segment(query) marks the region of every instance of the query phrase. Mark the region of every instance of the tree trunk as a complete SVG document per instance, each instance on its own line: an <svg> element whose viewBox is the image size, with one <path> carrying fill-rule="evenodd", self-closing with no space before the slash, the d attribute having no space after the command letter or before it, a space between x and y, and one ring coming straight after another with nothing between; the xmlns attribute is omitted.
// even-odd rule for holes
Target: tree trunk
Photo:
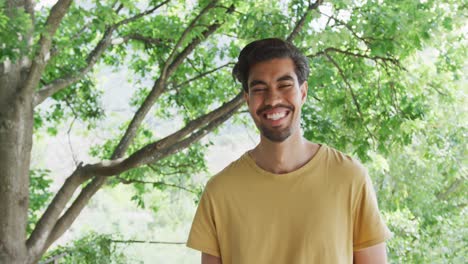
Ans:
<svg viewBox="0 0 468 264"><path fill-rule="evenodd" d="M21 89L22 79L22 75L20 63L13 63L3 62L2 72L0 72L0 263L19 264L27 263L28 256L26 244L26 235L27 217L29 198L29 167L32 143L33 121L33 117L32 94Z"/></svg>

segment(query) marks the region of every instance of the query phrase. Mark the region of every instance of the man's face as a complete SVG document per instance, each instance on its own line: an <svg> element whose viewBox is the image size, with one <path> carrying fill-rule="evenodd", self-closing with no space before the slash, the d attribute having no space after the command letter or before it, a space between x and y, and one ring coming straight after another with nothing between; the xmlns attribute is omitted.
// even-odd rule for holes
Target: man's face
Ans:
<svg viewBox="0 0 468 264"><path fill-rule="evenodd" d="M274 142L282 142L288 138L293 132L300 129L300 118L301 108L306 99L307 89L307 82L304 82L300 87L295 70L294 62L289 58L279 58L258 63L252 66L249 72L248 84L249 92L244 94L251 115L256 125L264 137Z"/></svg>

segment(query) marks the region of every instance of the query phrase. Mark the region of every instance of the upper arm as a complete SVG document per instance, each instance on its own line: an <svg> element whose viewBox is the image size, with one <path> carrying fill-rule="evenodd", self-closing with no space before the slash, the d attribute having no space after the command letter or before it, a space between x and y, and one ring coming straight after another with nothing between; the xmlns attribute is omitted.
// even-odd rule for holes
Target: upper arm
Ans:
<svg viewBox="0 0 468 264"><path fill-rule="evenodd" d="M356 251L363 249L365 249L384 242L391 237L391 233L388 229L379 211L376 194L369 176L368 176L366 171L364 175L364 180L356 197L355 203L353 207L353 250Z"/></svg>
<svg viewBox="0 0 468 264"><path fill-rule="evenodd" d="M385 243L381 243L376 245L358 250L353 252L353 263L356 264L385 264L387 263L387 259L386 248Z"/></svg>
<svg viewBox="0 0 468 264"><path fill-rule="evenodd" d="M202 196L196 212L194 218L187 242L187 246L193 249L212 255L216 256L220 256L221 254L218 241L217 228L220 226L216 224L216 207L214 204L214 198L209 195L209 193L206 188Z"/></svg>
<svg viewBox="0 0 468 264"><path fill-rule="evenodd" d="M201 263L204 264L222 264L221 259L222 258L211 255L202 252L202 258Z"/></svg>

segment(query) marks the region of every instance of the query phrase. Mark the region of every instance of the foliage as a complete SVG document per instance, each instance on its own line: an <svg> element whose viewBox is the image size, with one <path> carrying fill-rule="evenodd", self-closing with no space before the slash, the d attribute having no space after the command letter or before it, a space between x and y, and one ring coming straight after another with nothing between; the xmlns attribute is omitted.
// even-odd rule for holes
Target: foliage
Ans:
<svg viewBox="0 0 468 264"><path fill-rule="evenodd" d="M1 0L0 5L0 37L1 41L0 50L0 61L11 60L9 61L14 62L19 59L20 55L21 54L27 51L27 39L22 38L22 34L26 33L30 28L28 21L30 19L28 14L22 10L14 10L12 16L6 15L5 2ZM14 20L10 18L14 16Z"/></svg>
<svg viewBox="0 0 468 264"><path fill-rule="evenodd" d="M411 84L420 89L426 104L431 106L421 120L405 120L402 129L410 128L414 131L409 145L393 148L384 156L374 153L374 160L368 164L378 192L380 204L389 227L394 233L394 238L389 241L389 253L392 260L397 263L464 263L468 256L466 236L467 230L467 203L466 194L468 190L467 180L467 144L466 140L468 131L466 111L467 99L466 95L467 79L459 75L467 66L466 61L458 59L467 57L467 49L460 37L461 32L456 30L444 34L431 43L435 46L426 45L425 50L408 60L409 70L402 78L412 78ZM455 56L458 60L447 60L446 46L450 46L450 57ZM451 67L446 67L448 61ZM450 39L450 44L445 41Z"/></svg>
<svg viewBox="0 0 468 264"><path fill-rule="evenodd" d="M85 263L110 264L129 263L122 250L116 243L113 243L110 235L99 234L92 232L74 241L70 244L66 246L59 246L53 250L49 251L46 255L43 256L42 261L45 262L55 258L57 259L58 263L65 264Z"/></svg>
<svg viewBox="0 0 468 264"><path fill-rule="evenodd" d="M443 24L436 23L457 14L456 6L452 7L452 12L443 12L448 6L428 1L424 3L417 1L386 1L377 5L375 1L363 1L361 5L353 7L336 5L331 15L326 15L329 19L326 26L304 34L302 41L308 44L306 51L311 55L311 64L312 72L309 78L310 99L304 110L305 114L304 128L306 137L333 145L340 149L354 152L363 160L368 160L367 151L377 149L383 155L396 146L411 143L412 129L400 129L407 120L421 119L429 109L425 96L425 92L421 90L421 86L414 86L410 79L402 78L405 74L404 60L418 50L422 50L424 44L433 41L431 37L444 30ZM329 52L321 53L328 48Z"/></svg>
<svg viewBox="0 0 468 264"><path fill-rule="evenodd" d="M39 218L41 210L44 209L50 200L53 194L49 189L50 185L52 181L49 176L50 170L44 169L37 169L35 170L31 170L30 172L29 195L30 199L28 215L28 223L27 230L28 234L30 234Z"/></svg>
<svg viewBox="0 0 468 264"><path fill-rule="evenodd" d="M385 212L386 219L395 236L389 243L389 250L391 258L398 263L462 263L468 257L466 236L467 232L466 210L466 193L468 189L466 182L466 166L461 160L466 159L466 140L467 126L454 113L459 111L460 102L456 102L455 107L438 108L437 119L427 120L421 126L422 130L414 136L412 144L401 149L394 150L386 157L385 166L374 166L375 183L378 187L381 207ZM450 117L444 120L443 116Z"/></svg>

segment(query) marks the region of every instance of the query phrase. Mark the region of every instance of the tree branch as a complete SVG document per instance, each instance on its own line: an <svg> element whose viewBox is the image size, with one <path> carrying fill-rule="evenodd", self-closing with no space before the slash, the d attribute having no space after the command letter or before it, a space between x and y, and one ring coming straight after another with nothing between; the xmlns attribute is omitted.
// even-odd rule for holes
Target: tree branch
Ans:
<svg viewBox="0 0 468 264"><path fill-rule="evenodd" d="M127 42L130 40L135 40L140 41L147 45L159 45L168 43L168 41L160 38L154 38L145 36L137 33L132 33L134 34L129 34L122 37L122 42Z"/></svg>
<svg viewBox="0 0 468 264"><path fill-rule="evenodd" d="M165 80L158 78L149 94L144 101L138 110L137 110L119 143L112 154L111 159L115 159L119 158L123 156L130 145L132 141L136 134L138 128L141 124L155 102L160 96L164 91L164 86Z"/></svg>
<svg viewBox="0 0 468 264"><path fill-rule="evenodd" d="M329 17L329 18L334 20L335 22L336 23L343 26L355 37L365 43L365 44L368 48L370 45L370 43L368 39L362 36L360 36L353 30L351 26L350 26L346 23L340 20L333 16L329 16L323 13L320 13L323 15Z"/></svg>
<svg viewBox="0 0 468 264"><path fill-rule="evenodd" d="M52 8L46 21L45 26L45 31L41 35L39 42L39 48L33 61L28 75L23 87L24 92L28 93L32 93L36 87L40 79L42 74L50 55L50 51L52 39L64 16L67 12L71 4L71 0L59 0Z"/></svg>
<svg viewBox="0 0 468 264"><path fill-rule="evenodd" d="M354 103L359 115L363 121L364 119L360 105L354 92L343 71L336 61L328 54L326 52L325 55L328 59L337 69L339 74L342 78L346 85L352 97L353 103Z"/></svg>
<svg viewBox="0 0 468 264"><path fill-rule="evenodd" d="M202 33L202 38L197 38L193 40L191 44L190 44L180 53L178 55L174 60L168 67L167 72L168 73L170 74L176 70L176 69L183 61L195 48L197 46L205 39L210 35L216 31L221 25L222 24L217 23L210 25L207 29L207 30Z"/></svg>
<svg viewBox="0 0 468 264"><path fill-rule="evenodd" d="M57 79L45 86L40 90L36 94L34 100L34 105L37 106L50 96L59 91L81 79L92 69L97 61L105 50L111 43L111 37L113 32L115 28L111 27L107 29L102 38L97 45L93 50L88 56L86 60L88 64L83 68L79 70L75 73L73 73L62 78Z"/></svg>
<svg viewBox="0 0 468 264"><path fill-rule="evenodd" d="M205 39L207 38L217 30L222 24L222 23L215 21L214 23L207 27L207 29L201 33L201 37L197 37L194 39L192 41L185 49L178 54L163 71L164 72L165 70L168 75L169 75L174 71L177 69L177 68L183 61L195 48L197 46ZM225 13L230 14L234 11L234 6L232 5L228 10L228 11Z"/></svg>
<svg viewBox="0 0 468 264"><path fill-rule="evenodd" d="M31 47L34 41L33 42L33 38L35 27L36 22L35 15L34 6L35 4L33 0L24 0L24 8L27 14L28 13L29 14L31 23L30 26L30 28L26 34L26 36L27 42L29 47Z"/></svg>
<svg viewBox="0 0 468 264"><path fill-rule="evenodd" d="M206 38L214 32L221 25L216 23L212 25L202 33L202 37L195 37L192 41L184 50L180 52L172 62L171 61L175 53L177 48L186 37L188 33L187 32L195 27L196 21L200 18L202 14L206 13L209 9L214 8L214 3L217 1L212 1L208 6L203 9L199 15L191 22L182 35L175 46L171 54L164 64L163 69L159 77L154 84L150 93L135 114L124 135L115 150L111 158L112 159L119 158L123 155L133 139L138 128L147 114L150 110L154 103L164 91L165 89L166 82L169 77L189 54Z"/></svg>
<svg viewBox="0 0 468 264"><path fill-rule="evenodd" d="M82 173L88 178L94 176L94 178L80 193L73 203L63 215L56 223L47 240L46 244L42 250L46 249L59 237L67 230L94 194L99 190L106 180L106 176L113 176L133 168L160 160L178 151L187 147L198 140L228 119L242 104L242 94L238 94L234 99L215 110L197 119L201 122L196 125L194 121L188 123L184 128L173 134L157 142L150 144L136 152L126 159L113 160L84 166ZM182 136L201 127L209 121L212 121L204 127L195 132L185 139L177 138L178 142L176 141L175 134ZM175 142L171 145L167 145L171 142Z"/></svg>
<svg viewBox="0 0 468 264"><path fill-rule="evenodd" d="M210 74L228 66L234 64L233 62L229 62L225 64L210 70L202 73L183 82L178 84L176 84L171 88L173 89L177 89L190 83L196 80L204 77Z"/></svg>
<svg viewBox="0 0 468 264"><path fill-rule="evenodd" d="M121 183L126 184L140 183L141 184L149 184L155 186L166 186L175 188L179 189L196 194L198 194L199 193L195 190L193 190L179 185L163 182L165 181L148 181L132 179L125 179L118 176L116 176L116 180L117 178Z"/></svg>
<svg viewBox="0 0 468 264"><path fill-rule="evenodd" d="M165 84L168 77L167 70L176 51L181 44L185 39L190 31L194 28L196 23L201 16L214 6L215 1L213 1L205 7L186 28L181 36L177 42L172 52L168 58L165 62L163 68L159 77L154 84L149 94L145 99L145 100L135 114L132 120L126 130L124 135L115 149L111 159L121 158L130 145L135 135L138 128L150 110L154 103L164 91Z"/></svg>
<svg viewBox="0 0 468 264"><path fill-rule="evenodd" d="M199 140L207 134L212 131L232 116L242 105L241 102L228 112L216 119L211 122L206 126L194 133L185 139L178 142L172 145L165 150L165 157L189 146L193 143ZM146 162L154 162L156 158L150 159Z"/></svg>
<svg viewBox="0 0 468 264"><path fill-rule="evenodd" d="M162 6L168 3L169 3L170 0L167 0L157 5L150 9L138 14L126 19L124 19L115 24L115 27L118 27L122 25L127 24L136 20L147 15L152 13L158 9Z"/></svg>
<svg viewBox="0 0 468 264"><path fill-rule="evenodd" d="M376 61L386 61L391 63L400 68L402 68L402 67L398 59L392 57L372 56L366 54L356 53L354 51L348 50L343 50L333 47L329 47L325 49L314 54L309 55L306 57L312 58L320 56L323 56L330 52L333 52L342 54L358 58L364 58Z"/></svg>
<svg viewBox="0 0 468 264"><path fill-rule="evenodd" d="M201 10L199 14L195 17L185 29L182 34L178 41L176 43L171 53L167 59L160 75L164 77L168 75L167 72L169 66L172 62L174 58L177 51L182 43L187 37L189 33L193 30L196 25L197 21L206 13L211 9L214 8L218 0L212 0L206 7Z"/></svg>
<svg viewBox="0 0 468 264"><path fill-rule="evenodd" d="M343 80L351 95L353 103L355 106L357 110L358 114L362 121L365 129L374 140L376 140L376 138L373 134L364 123L365 119L363 114L359 103L352 87L342 69L336 61L327 53L325 53L325 55L330 62L337 68L339 74Z"/></svg>
<svg viewBox="0 0 468 264"><path fill-rule="evenodd" d="M71 122L69 127L67 131L68 147L69 145L70 152L72 156L72 158L76 167L79 163L77 161L75 152L74 152L71 140L70 133L77 118L77 116L75 115Z"/></svg>
<svg viewBox="0 0 468 264"><path fill-rule="evenodd" d="M37 223L35 228L27 241L28 250L31 256L39 256L46 243L52 229L60 215L63 209L71 198L76 189L88 178L83 173L82 164L79 164L73 173L66 180Z"/></svg>
<svg viewBox="0 0 468 264"><path fill-rule="evenodd" d="M82 210L87 204L87 203L96 192L100 189L105 180L104 176L95 178L88 184L83 188L78 196L69 208L65 212L56 222L49 234L42 249L41 256L45 250L67 230L71 225Z"/></svg>
<svg viewBox="0 0 468 264"><path fill-rule="evenodd" d="M148 164L147 165L153 172L157 173L161 176L167 176L181 174L188 174L188 171L186 170L181 169L179 170L175 170L170 172L166 172L162 173L156 169L154 165ZM193 165L191 166L183 166L187 168L192 168L193 166ZM173 169L175 169L175 167L173 166L169 166Z"/></svg>
<svg viewBox="0 0 468 264"><path fill-rule="evenodd" d="M121 3L122 4L118 5L117 9L115 9L115 13L117 14L123 9L124 5ZM118 2L119 1L114 1L114 2L111 6L112 9L114 9Z"/></svg>
<svg viewBox="0 0 468 264"><path fill-rule="evenodd" d="M49 84L44 87L36 93L34 100L34 105L36 106L43 102L47 98L57 92L82 79L94 66L98 60L102 55L107 47L111 46L113 32L120 26L124 25L144 16L152 13L160 7L170 1L166 0L160 4L144 12L138 14L134 16L123 20L113 25L107 27L105 32L103 36L99 42L96 46L90 53L87 57L86 62L86 66L78 71L64 77L55 80Z"/></svg>
<svg viewBox="0 0 468 264"><path fill-rule="evenodd" d="M59 259L64 257L70 254L72 254L72 252L66 251L67 252L62 252L62 253L49 258L42 262L39 262L39 264L45 264L54 263L58 263L58 261Z"/></svg>
<svg viewBox="0 0 468 264"><path fill-rule="evenodd" d="M144 156L150 156L145 153L151 153L155 150L159 149L163 149L169 146L174 144L178 141L191 133L196 130L202 127L206 124L220 118L224 115L230 112L234 109L237 110L243 102L243 95L244 94L240 93L230 101L224 104L217 109L211 112L191 121L185 125L185 127L174 133L152 144L150 144L141 149L128 158L129 160L136 159L135 163L142 163L146 164L151 163L139 157L139 155Z"/></svg>
<svg viewBox="0 0 468 264"><path fill-rule="evenodd" d="M139 243L156 244L165 244L180 245L184 245L187 243L185 242L175 242L159 241L155 241L137 240L110 240L110 242L117 243Z"/></svg>
<svg viewBox="0 0 468 264"><path fill-rule="evenodd" d="M318 8L321 3L322 5L323 0L317 0L313 3L314 4L310 3L307 9L304 13L303 15L295 26L293 30L289 36L287 37L287 41L290 42L294 41L293 40L299 33L302 29L305 23L307 17L311 12L311 11L316 9Z"/></svg>
<svg viewBox="0 0 468 264"><path fill-rule="evenodd" d="M179 162L177 165L173 164L169 164L171 163L163 165L173 169L179 169L184 168L188 169L193 168L193 164L191 163L183 163L179 164ZM155 168L151 166L153 165L147 165L150 167L154 169Z"/></svg>
<svg viewBox="0 0 468 264"><path fill-rule="evenodd" d="M450 194L454 192L458 189L460 185L464 183L465 179L464 177L461 177L452 182L444 191L439 193L436 197L440 200L446 200Z"/></svg>
<svg viewBox="0 0 468 264"><path fill-rule="evenodd" d="M86 31L86 30L91 24L92 26L92 21L89 21L82 26L80 30L71 36L69 40L71 42L82 36L81 35ZM51 48L50 58L52 58L58 55L63 50L53 46Z"/></svg>

